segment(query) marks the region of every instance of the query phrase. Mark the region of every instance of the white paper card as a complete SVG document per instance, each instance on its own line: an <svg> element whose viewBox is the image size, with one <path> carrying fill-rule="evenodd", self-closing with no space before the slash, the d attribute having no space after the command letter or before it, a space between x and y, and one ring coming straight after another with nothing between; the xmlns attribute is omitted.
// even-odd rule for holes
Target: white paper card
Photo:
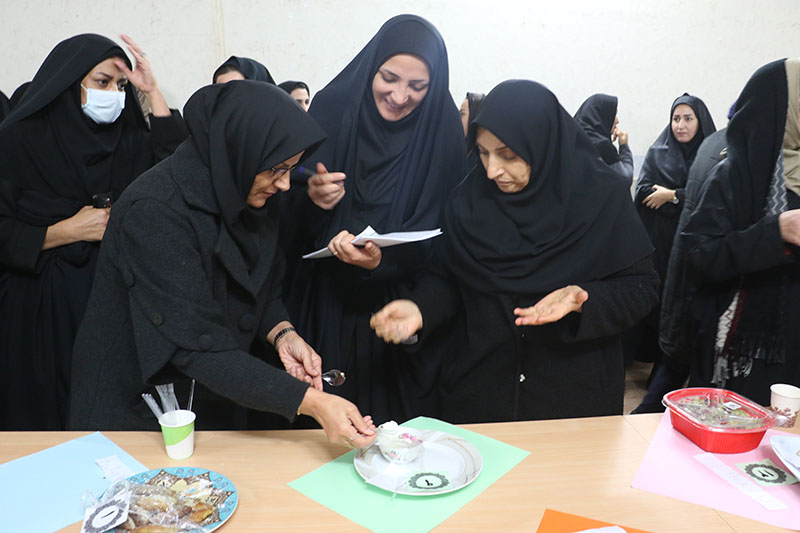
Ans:
<svg viewBox="0 0 800 533"><path fill-rule="evenodd" d="M104 476L113 483L120 480L133 476L135 473L123 463L117 455L113 455L108 457L98 458L95 461L103 472Z"/></svg>
<svg viewBox="0 0 800 533"><path fill-rule="evenodd" d="M353 245L360 246L365 245L367 241L371 241L380 247L387 247L402 244L426 240L442 234L441 228L437 228L432 230L404 232L394 232L386 234L379 234L369 225L351 241ZM319 259L333 256L329 249L326 247L305 255L304 254L303 259Z"/></svg>
<svg viewBox="0 0 800 533"><path fill-rule="evenodd" d="M785 504L752 482L724 463L711 453L702 453L694 456L694 458L743 493L756 501L770 511L784 509L788 508Z"/></svg>

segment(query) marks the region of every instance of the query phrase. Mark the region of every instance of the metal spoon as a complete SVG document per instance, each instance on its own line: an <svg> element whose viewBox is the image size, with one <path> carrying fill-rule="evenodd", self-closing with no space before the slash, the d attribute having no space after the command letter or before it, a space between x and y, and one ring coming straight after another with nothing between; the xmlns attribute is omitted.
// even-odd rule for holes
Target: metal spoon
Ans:
<svg viewBox="0 0 800 533"><path fill-rule="evenodd" d="M321 378L328 384L335 387L340 386L345 383L346 377L345 373L343 371L336 369L332 369L322 374Z"/></svg>

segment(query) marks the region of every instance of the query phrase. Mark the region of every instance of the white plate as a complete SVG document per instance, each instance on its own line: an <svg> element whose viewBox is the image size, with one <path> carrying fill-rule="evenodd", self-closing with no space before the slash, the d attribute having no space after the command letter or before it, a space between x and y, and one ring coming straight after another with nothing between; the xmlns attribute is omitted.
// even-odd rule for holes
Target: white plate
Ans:
<svg viewBox="0 0 800 533"><path fill-rule="evenodd" d="M777 435L770 436L770 444L778 457L796 478L800 480L800 454L800 437Z"/></svg>
<svg viewBox="0 0 800 533"><path fill-rule="evenodd" d="M354 465L356 470L366 482L393 493L415 496L422 496L442 494L461 489L476 479L482 468L482 457L477 448L464 439L448 433L432 430L422 430L423 446L424 451L420 458L408 464L393 464L383 457L377 445L373 445L357 452L354 457Z"/></svg>

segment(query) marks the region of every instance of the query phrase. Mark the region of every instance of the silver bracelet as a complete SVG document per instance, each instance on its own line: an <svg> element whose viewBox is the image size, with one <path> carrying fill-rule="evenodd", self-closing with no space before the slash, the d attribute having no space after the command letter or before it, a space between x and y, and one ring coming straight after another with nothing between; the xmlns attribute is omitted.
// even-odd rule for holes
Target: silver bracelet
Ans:
<svg viewBox="0 0 800 533"><path fill-rule="evenodd" d="M277 348L277 344L279 339L290 332L293 332L297 330L293 327L291 326L283 329L278 332L275 336L272 343L275 348Z"/></svg>

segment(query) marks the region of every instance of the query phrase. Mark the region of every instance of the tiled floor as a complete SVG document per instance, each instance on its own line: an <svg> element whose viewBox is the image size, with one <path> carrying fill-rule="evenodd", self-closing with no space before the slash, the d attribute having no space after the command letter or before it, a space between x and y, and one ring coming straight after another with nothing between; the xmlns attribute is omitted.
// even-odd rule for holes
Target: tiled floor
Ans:
<svg viewBox="0 0 800 533"><path fill-rule="evenodd" d="M646 392L646 383L652 368L653 364L635 361L627 368L625 385L624 406L623 413L628 414L639 405Z"/></svg>

